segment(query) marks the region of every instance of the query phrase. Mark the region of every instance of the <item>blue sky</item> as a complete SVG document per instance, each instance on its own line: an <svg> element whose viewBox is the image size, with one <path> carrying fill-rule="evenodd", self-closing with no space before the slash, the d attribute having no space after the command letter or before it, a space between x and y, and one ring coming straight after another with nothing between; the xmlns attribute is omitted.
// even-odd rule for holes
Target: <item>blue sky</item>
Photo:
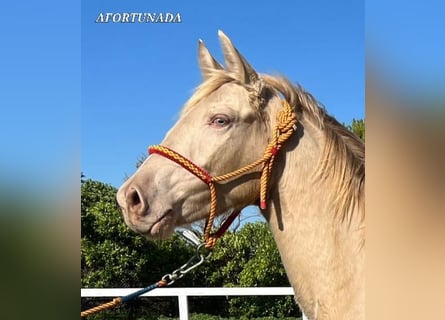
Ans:
<svg viewBox="0 0 445 320"><path fill-rule="evenodd" d="M216 30L221 29L230 37L239 50L259 72L283 74L294 82L298 82L317 97L340 122L350 123L353 118L363 118L365 113L364 100L364 4L360 1L286 1L262 2L222 1L216 2L200 0L138 1L82 1L81 67L82 77L81 87L82 109L81 131L82 159L81 168L86 177L119 186L126 176L134 171L137 158L145 153L149 145L159 143L168 129L174 124L179 110L201 80L197 62L197 42L201 37L216 59L223 61ZM166 12L181 13L182 24L99 24L95 21L100 12Z"/></svg>
<svg viewBox="0 0 445 320"><path fill-rule="evenodd" d="M415 1L390 1L375 0L366 2L365 10L366 14L366 31L365 36L368 50L378 62L380 68L392 85L391 91L401 90L405 96L415 95L431 95L444 94L445 78L445 43L444 39L445 21L445 6L443 1L439 0Z"/></svg>
<svg viewBox="0 0 445 320"><path fill-rule="evenodd" d="M46 192L56 186L57 192L71 180L75 172L77 183L79 174L80 130L80 7L75 3L64 3L63 8L57 7L60 2L43 0L37 2L5 1L0 4L0 10L3 14L0 23L1 32L0 63L0 188L4 185L8 188L15 184L32 188L33 192Z"/></svg>
<svg viewBox="0 0 445 320"><path fill-rule="evenodd" d="M203 38L215 56L221 58L216 29L223 29L260 72L280 72L312 91L341 122L364 116L364 66L363 31L366 24L366 44L379 54L381 68L390 70L395 83L411 91L419 90L442 89L445 82L445 42L441 41L445 27L443 1L380 1L292 1L256 2L252 9L240 2L228 1L223 2L168 0L93 0L69 3L52 0L42 0L37 3L1 2L1 11L7 13L0 21L2 45L0 52L0 139L2 150L0 165L2 180L31 182L41 189L48 181L69 179L72 174L77 184L79 171L83 170L87 176L118 186L126 174L133 172L135 159L152 143L158 143L167 129L173 124L177 111L200 80L196 60L196 43L198 38ZM173 10L183 13L182 25L98 25L93 22L99 12L119 9L144 11ZM362 22L365 5L366 23ZM80 150L82 163L78 164Z"/></svg>

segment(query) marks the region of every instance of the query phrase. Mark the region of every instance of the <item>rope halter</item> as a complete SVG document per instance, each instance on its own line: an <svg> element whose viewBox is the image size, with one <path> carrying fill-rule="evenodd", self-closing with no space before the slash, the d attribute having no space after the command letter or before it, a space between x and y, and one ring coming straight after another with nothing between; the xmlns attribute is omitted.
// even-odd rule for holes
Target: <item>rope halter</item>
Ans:
<svg viewBox="0 0 445 320"><path fill-rule="evenodd" d="M260 209L266 209L267 203L267 190L273 164L276 156L284 143L292 134L296 129L297 118L294 111L287 101L282 100L283 108L277 113L277 123L274 129L271 142L267 145L262 158L237 170L218 176L213 176L205 170L185 157L170 148L160 145L151 145L148 150L149 154L158 154L176 163L200 179L209 186L210 192L210 210L208 218L205 225L204 234L205 247L212 250L218 238L222 236L236 216L238 215L240 211L234 212L216 233L211 233L216 213L217 198L215 184L241 175L261 165L262 165L260 181Z"/></svg>

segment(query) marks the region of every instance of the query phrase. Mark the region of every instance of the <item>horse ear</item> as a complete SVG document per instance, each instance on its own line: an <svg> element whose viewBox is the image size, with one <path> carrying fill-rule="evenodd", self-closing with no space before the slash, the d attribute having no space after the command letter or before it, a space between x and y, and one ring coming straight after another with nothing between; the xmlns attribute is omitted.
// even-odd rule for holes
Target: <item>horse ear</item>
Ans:
<svg viewBox="0 0 445 320"><path fill-rule="evenodd" d="M227 71L228 70L238 75L240 81L246 84L251 84L259 80L259 78L256 72L252 67L238 51L233 45L230 39L219 29L218 34L220 39L227 67Z"/></svg>
<svg viewBox="0 0 445 320"><path fill-rule="evenodd" d="M198 48L198 59L202 76L204 80L208 79L215 70L220 70L224 68L214 59L214 58L206 47L201 39L199 39Z"/></svg>

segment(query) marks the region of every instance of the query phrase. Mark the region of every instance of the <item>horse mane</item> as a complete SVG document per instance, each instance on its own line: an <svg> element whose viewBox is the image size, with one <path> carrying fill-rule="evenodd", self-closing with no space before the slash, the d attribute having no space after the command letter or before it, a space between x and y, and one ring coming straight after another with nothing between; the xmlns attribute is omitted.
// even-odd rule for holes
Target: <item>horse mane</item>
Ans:
<svg viewBox="0 0 445 320"><path fill-rule="evenodd" d="M314 178L326 183L334 196L335 205L334 209L337 217L342 221L350 222L353 209L358 206L361 221L364 219L364 194L365 172L365 152L364 143L354 134L343 126L334 118L328 114L323 106L308 92L299 85L294 85L285 77L261 74L259 83L246 85L237 79L237 75L223 69L214 71L213 75L196 88L195 92L184 106L181 113L184 114L200 101L226 83L236 83L246 88L253 104L262 106L265 92L272 90L275 94L280 95L302 116L324 132L325 141L324 146Z"/></svg>

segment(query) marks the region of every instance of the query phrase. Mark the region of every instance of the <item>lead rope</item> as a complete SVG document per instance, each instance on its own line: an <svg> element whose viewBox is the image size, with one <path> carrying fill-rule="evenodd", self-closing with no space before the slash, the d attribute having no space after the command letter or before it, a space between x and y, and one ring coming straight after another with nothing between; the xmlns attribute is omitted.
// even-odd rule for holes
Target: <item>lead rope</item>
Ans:
<svg viewBox="0 0 445 320"><path fill-rule="evenodd" d="M189 232L185 234L184 233L180 234L185 238L192 241L196 249L195 254L183 265L171 273L165 275L157 282L153 284L125 296L115 298L111 301L81 312L81 317L88 316L98 312L113 308L136 298L143 294L158 288L168 286L184 276L189 272L204 263L211 255L211 251L203 250L204 243L200 243L198 238Z"/></svg>
<svg viewBox="0 0 445 320"><path fill-rule="evenodd" d="M85 317L108 309L114 308L139 296L156 288L162 287L168 285L167 280L161 278L161 280L153 284L126 296L114 298L112 301L108 302L81 312L81 317Z"/></svg>

